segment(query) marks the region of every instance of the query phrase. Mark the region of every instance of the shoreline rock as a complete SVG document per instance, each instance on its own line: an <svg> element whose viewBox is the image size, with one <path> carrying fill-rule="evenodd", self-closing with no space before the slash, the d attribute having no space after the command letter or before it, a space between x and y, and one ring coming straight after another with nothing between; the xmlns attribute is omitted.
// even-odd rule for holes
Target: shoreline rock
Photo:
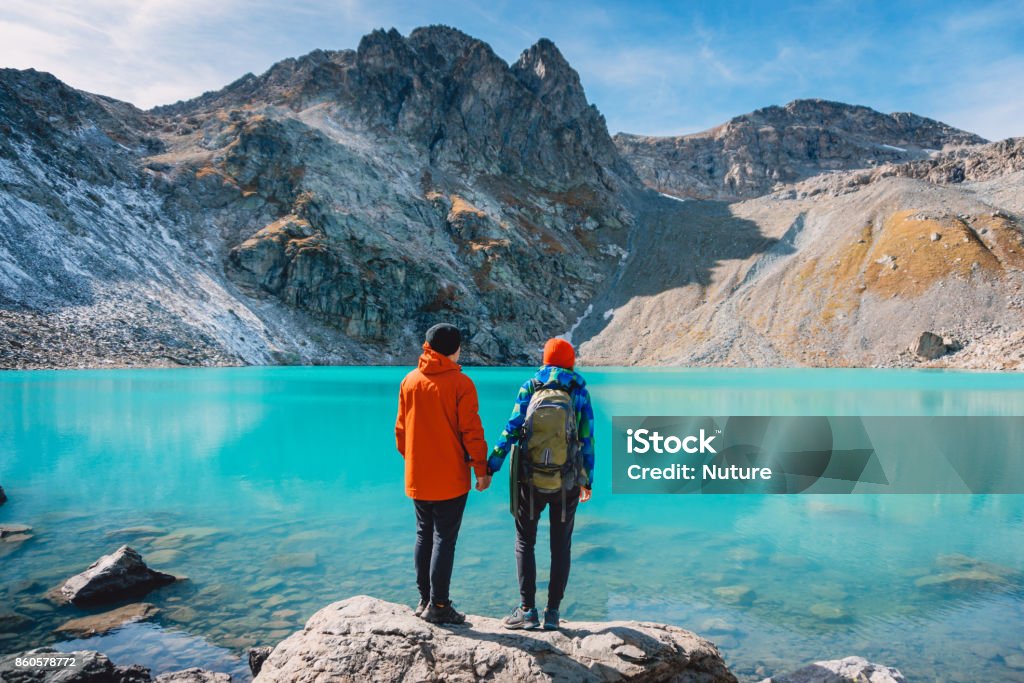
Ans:
<svg viewBox="0 0 1024 683"><path fill-rule="evenodd" d="M570 681L602 683L656 681L675 683L738 683L714 643L686 629L659 623L631 621L583 622L564 621L561 631L510 631L503 628L499 619L468 615L466 625L432 625L415 616L410 607L366 596L358 596L324 606L307 621L304 627L273 646L253 647L247 652L254 683L315 683L321 681L372 681L382 683L411 680L480 681ZM103 653L87 650L64 653L50 646L0 656L0 680L18 683L230 683L232 675L194 667L156 675L141 665L117 666ZM759 683L907 683L898 669L870 662L863 657L851 656L840 659L815 662L792 672L762 679ZM77 659L75 667L17 667L16 658L72 656ZM152 605L141 603L94 616L103 617L140 607L144 619L156 612Z"/></svg>
<svg viewBox="0 0 1024 683"><path fill-rule="evenodd" d="M679 683L737 683L732 675L714 644L685 629L655 623L628 621L594 622L566 622L561 631L506 631L498 619L469 615L464 626L434 626L415 616L409 607L359 595L330 605L315 613L302 629L278 644L263 664L253 683L295 682L322 680L373 680L379 682L410 680L485 680L498 681L551 680L596 681L669 680Z"/></svg>
<svg viewBox="0 0 1024 683"><path fill-rule="evenodd" d="M815 662L791 673L763 679L760 683L906 683L906 679L898 669L870 662L862 657L851 656L841 659Z"/></svg>
<svg viewBox="0 0 1024 683"><path fill-rule="evenodd" d="M153 677L149 669L139 665L117 666L104 654L88 650L61 652L49 646L0 656L0 681L13 683L230 683L231 675L224 673L216 673L197 668L191 668L179 671L166 673ZM34 657L43 658L74 658L76 663L73 667L62 666L49 668L18 666L15 660Z"/></svg>
<svg viewBox="0 0 1024 683"><path fill-rule="evenodd" d="M151 679L149 670L138 665L124 666L115 666L105 654L93 651L84 651L62 652L50 647L44 647L6 655L0 655L0 680L16 683L84 683L95 681L104 681L108 683L150 683ZM58 667L50 668L17 666L16 659L32 657L74 657L76 661L75 667Z"/></svg>
<svg viewBox="0 0 1024 683"><path fill-rule="evenodd" d="M67 579L54 595L59 603L69 603L79 606L89 606L122 600L126 598L141 597L156 588L175 582L179 578L152 569L147 566L138 552L129 546L123 545L110 555L106 555L95 561L84 571Z"/></svg>
<svg viewBox="0 0 1024 683"><path fill-rule="evenodd" d="M274 648L269 646L253 647L248 651L248 664L253 677L258 676L264 663L271 653Z"/></svg>

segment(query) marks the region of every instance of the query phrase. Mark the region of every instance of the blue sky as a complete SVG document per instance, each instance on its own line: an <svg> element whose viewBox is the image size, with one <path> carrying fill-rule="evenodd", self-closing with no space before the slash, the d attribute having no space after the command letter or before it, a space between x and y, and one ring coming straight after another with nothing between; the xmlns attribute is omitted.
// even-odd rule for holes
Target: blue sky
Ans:
<svg viewBox="0 0 1024 683"><path fill-rule="evenodd" d="M276 61L317 49L355 48L361 36L376 27L397 27L404 35L417 26L436 23L450 24L489 43L508 62L541 37L552 38L580 74L589 98L606 116L610 130L657 135L680 134L705 129L747 111L804 97L817 97L867 105L883 111L909 111L936 118L994 139L1024 135L1024 2L888 2L823 0L818 2L546 2L531 0L476 2L461 0L408 2L397 0L135 0L4 0L0 5L0 66L47 70L74 86L149 107L215 90L247 72L260 73Z"/></svg>

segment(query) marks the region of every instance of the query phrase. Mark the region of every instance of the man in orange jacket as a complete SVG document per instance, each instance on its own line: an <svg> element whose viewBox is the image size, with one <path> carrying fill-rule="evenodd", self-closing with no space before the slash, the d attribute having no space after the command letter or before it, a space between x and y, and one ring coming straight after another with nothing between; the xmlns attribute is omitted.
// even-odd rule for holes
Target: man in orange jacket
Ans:
<svg viewBox="0 0 1024 683"><path fill-rule="evenodd" d="M478 411L478 396L472 380L462 372L458 361L461 351L461 336L457 327L439 323L428 330L417 368L408 373L401 383L395 432L397 448L404 458L406 494L414 501L417 523L415 561L420 600L416 614L433 623L463 623L466 617L455 610L448 598L456 543L470 486L470 468L476 473L476 490L483 491L491 484L486 462L487 448Z"/></svg>

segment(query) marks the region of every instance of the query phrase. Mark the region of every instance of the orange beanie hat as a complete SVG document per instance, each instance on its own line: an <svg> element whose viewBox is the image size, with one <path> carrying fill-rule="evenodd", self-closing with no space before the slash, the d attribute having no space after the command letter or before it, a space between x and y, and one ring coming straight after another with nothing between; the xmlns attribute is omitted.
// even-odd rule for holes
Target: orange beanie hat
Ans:
<svg viewBox="0 0 1024 683"><path fill-rule="evenodd" d="M543 357L543 363L546 365L552 365L571 370L574 368L575 360L575 354L572 344L565 340L560 338L552 338L547 341L544 348Z"/></svg>

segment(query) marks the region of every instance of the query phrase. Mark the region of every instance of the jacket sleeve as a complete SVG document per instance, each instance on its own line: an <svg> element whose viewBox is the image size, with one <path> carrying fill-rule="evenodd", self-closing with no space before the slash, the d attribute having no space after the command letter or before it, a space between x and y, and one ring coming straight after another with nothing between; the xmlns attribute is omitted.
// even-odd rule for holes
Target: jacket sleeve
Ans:
<svg viewBox="0 0 1024 683"><path fill-rule="evenodd" d="M459 428L462 444L468 455L473 468L478 477L487 475L486 459L487 455L487 447L480 417L477 391L472 381L467 377L462 391L457 398L457 411Z"/></svg>
<svg viewBox="0 0 1024 683"><path fill-rule="evenodd" d="M505 459L509 454L512 444L520 439L522 430L530 400L534 392L532 381L526 381L519 390L512 413L507 423L493 449L488 460L488 467L493 472L499 471Z"/></svg>
<svg viewBox="0 0 1024 683"><path fill-rule="evenodd" d="M577 431L580 444L580 453L585 472L588 479L587 488L592 488L594 480L595 457L594 436L594 416L589 393L586 387L581 387L577 396Z"/></svg>
<svg viewBox="0 0 1024 683"><path fill-rule="evenodd" d="M396 447L400 454L405 458L406 432L405 426L406 414L406 410L404 380L399 389L399 405L395 428Z"/></svg>

